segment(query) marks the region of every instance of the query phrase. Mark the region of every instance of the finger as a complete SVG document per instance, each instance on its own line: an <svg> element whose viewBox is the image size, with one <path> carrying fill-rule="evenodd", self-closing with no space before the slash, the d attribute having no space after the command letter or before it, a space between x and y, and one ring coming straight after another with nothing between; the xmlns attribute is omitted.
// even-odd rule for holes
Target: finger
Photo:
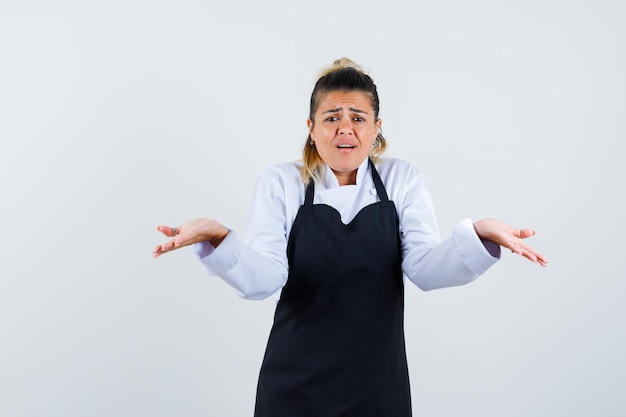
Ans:
<svg viewBox="0 0 626 417"><path fill-rule="evenodd" d="M167 245L158 245L153 251L153 258L156 258L162 255L170 250Z"/></svg>
<svg viewBox="0 0 626 417"><path fill-rule="evenodd" d="M522 256L526 257L530 260L543 266L547 266L547 259L541 254L536 251L531 247L524 244L520 242L519 244L523 251Z"/></svg>
<svg viewBox="0 0 626 417"><path fill-rule="evenodd" d="M533 263L537 263L538 262L536 256L531 252L526 251L521 255L523 256L533 262Z"/></svg>
<svg viewBox="0 0 626 417"><path fill-rule="evenodd" d="M158 226L157 229L159 231L165 235L169 237L173 237L180 233L180 229L178 228L167 226Z"/></svg>
<svg viewBox="0 0 626 417"><path fill-rule="evenodd" d="M506 247L508 247L511 251L513 253L518 255L523 256L524 251L525 247L521 244L518 242L511 242L513 243L509 243Z"/></svg>
<svg viewBox="0 0 626 417"><path fill-rule="evenodd" d="M516 231L515 235L519 238L526 238L535 235L535 231L532 229L521 229L517 231Z"/></svg>
<svg viewBox="0 0 626 417"><path fill-rule="evenodd" d="M525 257L533 262L537 261L532 249L518 242L512 242L511 244L506 246L511 250L512 253Z"/></svg>
<svg viewBox="0 0 626 417"><path fill-rule="evenodd" d="M156 246L154 250L153 251L153 258L155 258L159 256L172 250L178 249L179 245L177 243L174 239L164 244Z"/></svg>
<svg viewBox="0 0 626 417"><path fill-rule="evenodd" d="M537 263L544 267L547 266L547 262L546 258L542 255L536 252L531 248L525 246L522 255L523 256L535 263Z"/></svg>
<svg viewBox="0 0 626 417"><path fill-rule="evenodd" d="M547 259L542 254L536 253L537 261L540 265L546 267L547 265Z"/></svg>

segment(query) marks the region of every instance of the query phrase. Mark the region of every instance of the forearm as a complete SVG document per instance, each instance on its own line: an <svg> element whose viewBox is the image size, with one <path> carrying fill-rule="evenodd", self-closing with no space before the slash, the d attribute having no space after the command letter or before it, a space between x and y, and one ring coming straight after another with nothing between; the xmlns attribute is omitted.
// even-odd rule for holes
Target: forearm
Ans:
<svg viewBox="0 0 626 417"><path fill-rule="evenodd" d="M273 258L271 254L259 252L242 242L234 232L230 231L216 249L208 242L203 242L195 245L194 251L202 266L210 275L218 276L235 289L240 297L255 300L264 299L281 289L287 278L287 267L281 260Z"/></svg>
<svg viewBox="0 0 626 417"><path fill-rule="evenodd" d="M499 247L489 244L489 251L474 231L471 220L466 219L456 226L452 235L447 239L441 242L423 243L420 248L417 244L404 250L404 257L402 265L404 272L410 280L423 290L428 290L463 285L473 281L481 275L499 259L500 254Z"/></svg>

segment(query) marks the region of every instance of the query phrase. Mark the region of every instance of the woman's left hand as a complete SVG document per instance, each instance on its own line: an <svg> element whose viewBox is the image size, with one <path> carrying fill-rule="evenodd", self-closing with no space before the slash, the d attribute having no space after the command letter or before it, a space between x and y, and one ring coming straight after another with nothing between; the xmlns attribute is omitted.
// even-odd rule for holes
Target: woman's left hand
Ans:
<svg viewBox="0 0 626 417"><path fill-rule="evenodd" d="M474 228L476 232L481 239L488 240L511 250L512 252L525 257L535 263L538 263L543 266L547 266L547 261L545 257L524 243L523 239L530 237L535 235L535 231L531 229L517 229L497 219L483 219L474 223Z"/></svg>

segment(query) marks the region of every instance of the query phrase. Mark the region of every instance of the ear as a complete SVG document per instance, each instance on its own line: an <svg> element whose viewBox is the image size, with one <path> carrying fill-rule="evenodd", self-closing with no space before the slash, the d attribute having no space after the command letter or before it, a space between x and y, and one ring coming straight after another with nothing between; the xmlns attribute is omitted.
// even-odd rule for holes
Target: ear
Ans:
<svg viewBox="0 0 626 417"><path fill-rule="evenodd" d="M311 137L312 140L313 138L313 129L314 125L313 121L309 118L308 118L306 123L309 130L309 134Z"/></svg>
<svg viewBox="0 0 626 417"><path fill-rule="evenodd" d="M382 126L382 119L379 118L375 123L377 127L379 132L377 133L380 133L380 130Z"/></svg>

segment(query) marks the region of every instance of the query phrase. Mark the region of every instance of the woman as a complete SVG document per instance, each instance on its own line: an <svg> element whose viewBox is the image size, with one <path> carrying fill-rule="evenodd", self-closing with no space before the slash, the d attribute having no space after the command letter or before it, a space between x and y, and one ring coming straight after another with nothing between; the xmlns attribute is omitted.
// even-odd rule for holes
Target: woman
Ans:
<svg viewBox="0 0 626 417"><path fill-rule="evenodd" d="M196 256L210 274L220 276L246 298L261 299L281 290L274 321L260 373L255 412L256 417L275 416L412 416L403 327L403 275L424 290L460 285L473 281L500 258L500 245L545 267L546 259L524 243L523 239L534 234L532 230L514 228L498 220L463 221L457 225L451 237L440 242L430 195L419 172L404 160L379 158L387 145L380 131L379 100L375 83L352 61L342 58L326 71L317 82L312 93L308 126L310 133L303 150L303 161L273 166L263 173L258 182L245 243L231 230L212 219L193 220L177 228L159 225L158 229L172 240L155 248L154 257L194 243Z"/></svg>

